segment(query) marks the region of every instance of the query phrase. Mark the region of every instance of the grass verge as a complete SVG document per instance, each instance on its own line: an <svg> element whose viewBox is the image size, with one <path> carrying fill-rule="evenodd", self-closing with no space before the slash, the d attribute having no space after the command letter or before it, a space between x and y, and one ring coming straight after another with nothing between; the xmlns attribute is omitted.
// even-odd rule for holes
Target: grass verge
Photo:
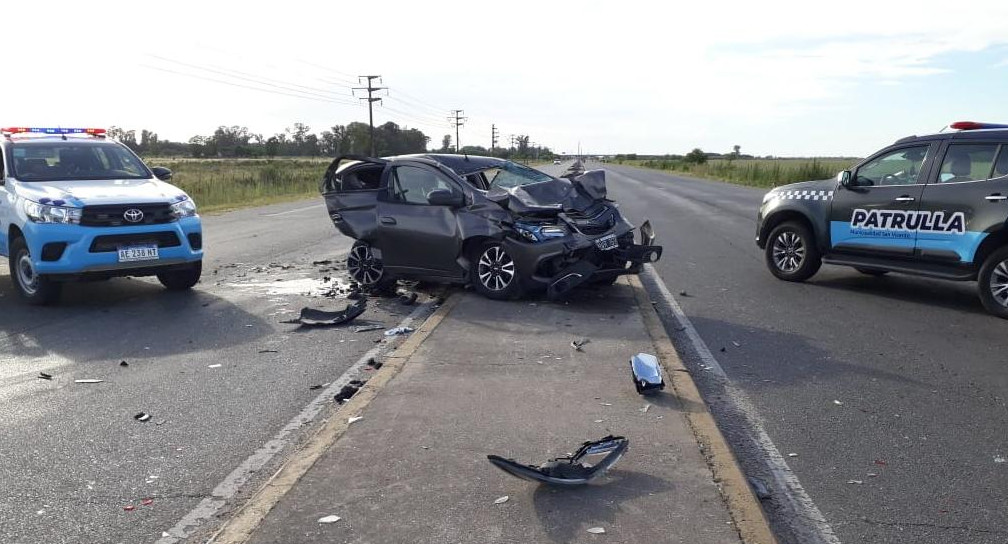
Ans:
<svg viewBox="0 0 1008 544"><path fill-rule="evenodd" d="M769 188L796 182L832 178L841 170L851 167L859 159L763 159L711 160L703 164L694 164L672 159L621 160L615 163L625 165L671 172L695 177L725 181L740 185Z"/></svg>

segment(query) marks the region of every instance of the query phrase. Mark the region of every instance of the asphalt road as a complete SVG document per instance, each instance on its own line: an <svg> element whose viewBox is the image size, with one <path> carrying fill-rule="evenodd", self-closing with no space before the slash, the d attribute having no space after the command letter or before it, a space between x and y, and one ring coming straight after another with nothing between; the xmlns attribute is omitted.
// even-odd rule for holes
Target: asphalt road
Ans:
<svg viewBox="0 0 1008 544"><path fill-rule="evenodd" d="M302 330L280 321L294 317L302 305L339 310L344 301L302 294L331 287L320 279L341 275L328 264L312 264L346 251L352 241L337 234L319 200L252 209L204 218L206 256L203 280L192 293L169 293L153 279L123 279L67 286L61 305L36 309L19 303L8 279L6 262L0 258L0 410L0 540L5 543L154 542L173 527L237 467L321 394L309 386L334 381L382 338L382 330L355 334L348 328ZM389 326L414 309L390 300L376 302L358 321ZM279 453L236 492L239 499L270 473L312 425L290 434ZM146 424L133 420L140 411L153 416ZM102 379L104 383L80 384L76 379ZM37 378L40 371L55 376L51 382Z"/></svg>
<svg viewBox="0 0 1008 544"><path fill-rule="evenodd" d="M755 415L841 543L983 543L1008 541L1008 413L1005 402L1008 380L1005 350L1008 322L986 315L974 292L975 284L944 282L899 275L873 278L844 267L825 266L805 285L783 282L772 278L754 241L755 215L764 190L665 175L659 172L595 163L588 168L605 166L609 193L635 222L650 217L665 253L655 268L731 381L723 384L705 367L680 327L668 326L748 474L769 482L769 461L754 441L752 427L729 398L733 389L741 391L755 409ZM764 502L782 542L816 542L813 526L782 506L788 490L771 487L771 498Z"/></svg>

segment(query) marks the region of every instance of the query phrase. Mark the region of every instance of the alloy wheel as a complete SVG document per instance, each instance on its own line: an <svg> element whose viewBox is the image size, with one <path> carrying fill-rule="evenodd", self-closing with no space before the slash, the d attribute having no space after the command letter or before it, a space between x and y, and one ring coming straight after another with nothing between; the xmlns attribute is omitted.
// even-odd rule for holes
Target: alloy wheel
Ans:
<svg viewBox="0 0 1008 544"><path fill-rule="evenodd" d="M1008 307L1008 259L999 263L991 273L989 284L989 289L994 300L1003 307Z"/></svg>
<svg viewBox="0 0 1008 544"><path fill-rule="evenodd" d="M499 246L491 246L485 250L478 261L477 272L481 284L487 289L493 291L501 291L507 288L513 280L515 275L515 264L509 255Z"/></svg>
<svg viewBox="0 0 1008 544"><path fill-rule="evenodd" d="M383 266L380 260L375 257L371 247L369 245L361 244L353 247L348 255L347 262L347 269L352 279L362 286L372 286L377 284L380 280L383 274Z"/></svg>
<svg viewBox="0 0 1008 544"><path fill-rule="evenodd" d="M805 257L806 249L799 235L793 231L787 230L778 235L773 244L773 260L778 269L786 273L792 273L799 269L804 261Z"/></svg>

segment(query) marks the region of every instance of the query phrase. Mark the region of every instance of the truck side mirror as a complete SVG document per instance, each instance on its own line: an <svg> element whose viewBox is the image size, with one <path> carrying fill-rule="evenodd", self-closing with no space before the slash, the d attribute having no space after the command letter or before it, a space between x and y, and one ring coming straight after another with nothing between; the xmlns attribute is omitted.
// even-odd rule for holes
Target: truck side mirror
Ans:
<svg viewBox="0 0 1008 544"><path fill-rule="evenodd" d="M163 167L153 167L151 170L155 177L162 181L166 182L172 180L172 173L170 169Z"/></svg>
<svg viewBox="0 0 1008 544"><path fill-rule="evenodd" d="M837 174L836 179L839 184L844 187L849 187L851 184L851 172L847 170L843 170Z"/></svg>

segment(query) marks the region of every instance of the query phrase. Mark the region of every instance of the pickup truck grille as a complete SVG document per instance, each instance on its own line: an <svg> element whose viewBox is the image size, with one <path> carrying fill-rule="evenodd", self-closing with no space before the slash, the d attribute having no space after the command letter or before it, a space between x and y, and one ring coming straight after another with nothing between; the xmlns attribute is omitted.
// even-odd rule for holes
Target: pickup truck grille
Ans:
<svg viewBox="0 0 1008 544"><path fill-rule="evenodd" d="M161 248L177 247L182 244L175 232L169 231L149 233L107 235L95 237L89 249L90 253L116 252L120 246L125 246L147 244L154 244Z"/></svg>
<svg viewBox="0 0 1008 544"><path fill-rule="evenodd" d="M80 225L106 227L148 225L169 223L175 220L171 213L170 204L117 204L115 205L106 205L84 206ZM139 209L143 214L143 218L136 222L127 221L124 215L127 210Z"/></svg>

